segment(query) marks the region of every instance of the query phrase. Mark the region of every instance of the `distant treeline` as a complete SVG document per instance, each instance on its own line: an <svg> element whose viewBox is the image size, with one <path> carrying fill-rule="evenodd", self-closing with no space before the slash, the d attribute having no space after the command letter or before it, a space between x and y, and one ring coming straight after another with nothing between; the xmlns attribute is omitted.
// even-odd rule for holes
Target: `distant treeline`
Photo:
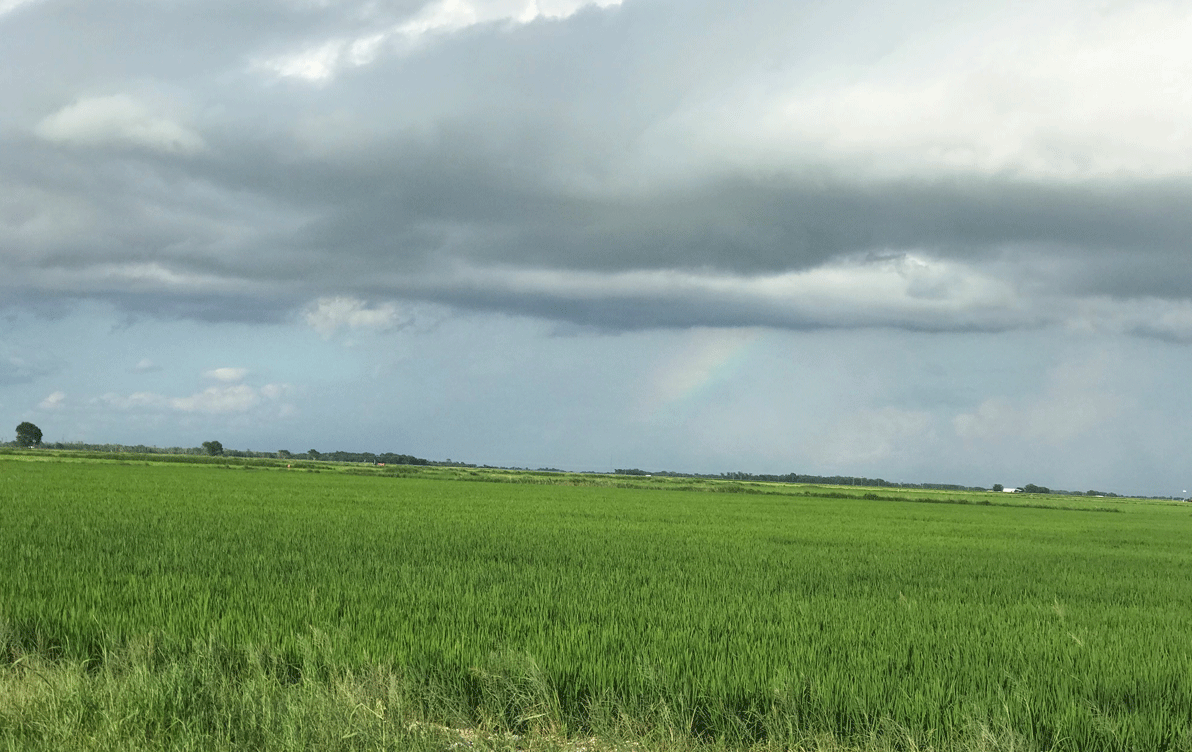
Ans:
<svg viewBox="0 0 1192 752"><path fill-rule="evenodd" d="M311 459L336 462L372 463L415 465L456 465L449 461L441 463L405 454L337 451L324 453L313 450L297 453L284 450L269 452L231 449L220 446L219 456L243 458ZM209 451L203 447L161 447L141 445L95 444L80 442L41 443L40 448L49 449L117 453L172 455L209 455ZM7 442L5 446L16 446L15 442Z"/></svg>
<svg viewBox="0 0 1192 752"><path fill-rule="evenodd" d="M380 464L429 465L443 464L404 454L386 453L376 454L369 452L352 452L338 451L326 453L322 453L312 450L302 455L291 455L283 450L277 454L283 457L287 455L298 457L306 457L325 461Z"/></svg>
<svg viewBox="0 0 1192 752"><path fill-rule="evenodd" d="M619 468L614 470L616 475L647 476L798 484L879 487L945 491L990 491L990 488L939 483L908 483L856 476L823 476L794 473L782 474L755 474L743 472L729 472L717 474L706 474ZM218 454L223 457L321 460L333 462L475 468L514 470L531 470L526 468L477 465L453 460L433 461L406 454L337 451L325 453L312 449L305 452L291 452L284 449L272 452L230 449L220 446ZM211 453L204 447L161 447L141 445L95 444L80 442L41 443L41 448L98 452L171 455L207 455ZM1091 490L1082 492L1054 489L1027 483L1020 488L1024 493L1119 498L1120 494ZM555 468L539 468L538 472L566 472ZM16 442L2 442L0 446L17 447ZM1177 499L1182 497L1164 496L1147 498ZM1002 490L999 485L991 490Z"/></svg>
<svg viewBox="0 0 1192 752"><path fill-rule="evenodd" d="M203 455L207 453L200 447L163 447L140 445L126 445L111 443L98 444L79 442L47 442L39 444L39 448L50 449L116 453L153 454L186 455ZM8 442L6 446L17 446L15 442ZM277 455L259 455L275 457ZM252 455L257 457L257 452Z"/></svg>
<svg viewBox="0 0 1192 752"><path fill-rule="evenodd" d="M684 477L708 479L799 484L878 487L949 491L989 491L989 488L964 486L955 484L890 482L883 479L852 476L824 476L790 473L781 475L773 474L756 474L741 472L732 472L716 474L695 474L664 471L651 472L638 469L615 469L615 474L625 475L671 477ZM1078 496L1119 497L1116 493L1091 490L1083 492L1054 489L1027 483L1021 490L1026 493ZM1000 486L992 490L1002 491Z"/></svg>
<svg viewBox="0 0 1192 752"><path fill-rule="evenodd" d="M983 491L988 489L951 484L927 483L902 483L890 482L883 479L852 476L822 476L793 473L783 474L755 474L743 472L731 472L716 474L699 474L681 473L666 471L650 472L637 469L616 469L614 473L624 475L650 475L664 477L684 477L742 481L824 485L850 485L874 487L908 488L930 490L963 491Z"/></svg>
<svg viewBox="0 0 1192 752"><path fill-rule="evenodd" d="M979 491L985 489L954 484L930 483L912 483L890 482L880 478L874 478L847 476L823 476L792 473L783 475L755 474L734 472L722 474L718 477L734 480L826 485L852 485L876 487L905 488L951 491Z"/></svg>

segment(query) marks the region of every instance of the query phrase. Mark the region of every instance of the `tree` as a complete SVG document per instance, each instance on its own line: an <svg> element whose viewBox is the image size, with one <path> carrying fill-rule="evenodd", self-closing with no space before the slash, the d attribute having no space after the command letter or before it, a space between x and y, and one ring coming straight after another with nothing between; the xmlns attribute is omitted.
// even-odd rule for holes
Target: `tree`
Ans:
<svg viewBox="0 0 1192 752"><path fill-rule="evenodd" d="M277 456L282 459L288 459L292 457L292 453L290 451L283 449L277 451Z"/></svg>
<svg viewBox="0 0 1192 752"><path fill-rule="evenodd" d="M40 428L28 421L19 424L16 428L16 442L19 446L26 447L37 446L41 444L43 434Z"/></svg>
<svg viewBox="0 0 1192 752"><path fill-rule="evenodd" d="M1000 492L1004 491L1004 486L1001 484L994 484L992 487L992 491L996 492Z"/></svg>
<svg viewBox="0 0 1192 752"><path fill-rule="evenodd" d="M307 451L308 458L317 460L322 455L318 451L314 449L311 449Z"/></svg>
<svg viewBox="0 0 1192 752"><path fill-rule="evenodd" d="M213 440L203 442L202 446L210 456L215 456L222 455L224 451L222 444L218 441Z"/></svg>

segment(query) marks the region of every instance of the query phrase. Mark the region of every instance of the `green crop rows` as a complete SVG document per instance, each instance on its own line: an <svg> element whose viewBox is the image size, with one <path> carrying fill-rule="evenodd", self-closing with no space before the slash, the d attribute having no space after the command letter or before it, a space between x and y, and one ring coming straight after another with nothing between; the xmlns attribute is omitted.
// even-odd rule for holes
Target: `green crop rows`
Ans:
<svg viewBox="0 0 1192 752"><path fill-rule="evenodd" d="M773 493L731 493L518 483L193 465L39 462L0 457L0 640L57 659L103 660L111 649L149 641L162 662L213 644L273 657L279 676L315 670L303 656L320 639L323 668L391 667L414 685L437 684L468 708L483 702L487 676L533 683L534 708L562 729L587 729L601 707L632 718L678 717L694 738L762 742L786 734L826 733L844 741L871 738L877 728L899 728L913 739L941 742L977 727L999 728L1029 748L1083 750L1192 749L1192 510L1186 505L1115 501L1074 509L949 504L802 495L802 487L772 487ZM534 718L524 705L502 709L511 727Z"/></svg>

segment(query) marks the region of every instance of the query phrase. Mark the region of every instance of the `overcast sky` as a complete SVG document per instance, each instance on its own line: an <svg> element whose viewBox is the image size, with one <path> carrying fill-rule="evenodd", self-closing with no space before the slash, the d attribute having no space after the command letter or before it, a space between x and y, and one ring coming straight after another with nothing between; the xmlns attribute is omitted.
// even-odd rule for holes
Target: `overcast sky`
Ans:
<svg viewBox="0 0 1192 752"><path fill-rule="evenodd" d="M50 440L193 446L211 438L238 449L396 452L498 465L864 475L891 480L1020 485L1174 495L1192 486L1192 112L1192 2L756 0L0 0L0 425L32 420Z"/></svg>

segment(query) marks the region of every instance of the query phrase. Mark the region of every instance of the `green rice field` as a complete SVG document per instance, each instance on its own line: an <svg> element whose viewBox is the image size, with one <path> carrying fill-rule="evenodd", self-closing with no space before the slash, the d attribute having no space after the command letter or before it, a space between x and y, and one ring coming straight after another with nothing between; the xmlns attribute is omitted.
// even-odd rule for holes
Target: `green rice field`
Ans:
<svg viewBox="0 0 1192 752"><path fill-rule="evenodd" d="M693 745L796 747L826 738L843 747L991 749L1050 750L1192 750L1192 504L1117 499L924 492L432 468L348 468L317 463L154 462L11 453L0 455L0 697L0 750L47 745L47 727L30 713L63 707L65 690L33 690L55 682L21 672L75 665L82 680L121 662L166 678L201 660L224 686L241 687L337 686L345 677L388 676L411 718L451 728L480 726L518 735L545 728L560 738L669 729ZM165 744L176 725L201 727L204 715L186 702L165 701L133 724L140 739ZM327 748L388 748L386 738L345 736ZM208 719L234 748L235 723ZM368 688L353 701L373 709Z"/></svg>

